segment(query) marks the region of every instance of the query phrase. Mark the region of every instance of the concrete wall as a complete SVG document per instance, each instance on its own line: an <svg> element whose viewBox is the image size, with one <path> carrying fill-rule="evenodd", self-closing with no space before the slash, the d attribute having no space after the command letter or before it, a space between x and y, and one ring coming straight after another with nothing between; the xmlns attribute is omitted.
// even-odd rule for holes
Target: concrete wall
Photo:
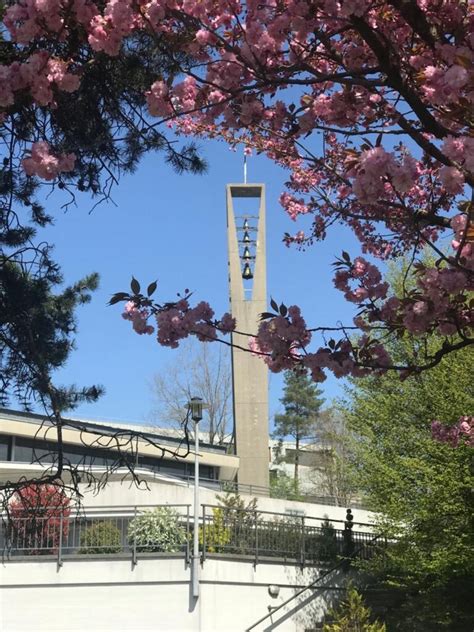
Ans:
<svg viewBox="0 0 474 632"><path fill-rule="evenodd" d="M128 507L136 505L177 504L193 504L193 482L186 483L181 481L152 478L147 481L148 487L137 488L130 480L122 480L120 475L112 478L106 487L97 494L83 486L84 500L84 506L89 507L107 506L112 507ZM332 520L344 520L346 516L346 508L258 496L257 508L261 511L265 511L285 513L294 512L302 513L307 516L322 517L328 516ZM215 491L201 486L200 493L200 504L217 504ZM373 522L374 514L366 510L356 509L352 511L355 522L368 523ZM250 495L240 494L247 503L254 497ZM367 531L367 527L361 530Z"/></svg>
<svg viewBox="0 0 474 632"><path fill-rule="evenodd" d="M191 597L190 572L182 558L154 558L140 559L134 568L129 559L67 559L59 570L53 560L34 561L9 561L0 566L0 630L6 632L242 632L268 612L268 606L275 607L291 596L300 587L312 582L318 576L316 568L302 570L294 566L271 564L254 566L248 561L207 559L202 568L200 597L196 600ZM338 597L344 576L334 577L322 589L307 591L301 606L293 602L290 609L280 611L258 627L255 631L303 632L320 620L328 604ZM279 595L273 598L269 593L268 585L279 585Z"/></svg>

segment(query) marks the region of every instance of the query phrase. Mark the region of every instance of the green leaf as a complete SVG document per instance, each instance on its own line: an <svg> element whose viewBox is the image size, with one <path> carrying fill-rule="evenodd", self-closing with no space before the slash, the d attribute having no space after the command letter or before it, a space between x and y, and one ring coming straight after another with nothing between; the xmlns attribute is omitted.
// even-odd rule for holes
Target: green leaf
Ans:
<svg viewBox="0 0 474 632"><path fill-rule="evenodd" d="M141 287L140 286L139 282L133 277L132 276L131 287L130 285L133 294L138 295L140 292Z"/></svg>
<svg viewBox="0 0 474 632"><path fill-rule="evenodd" d="M152 296L155 291L157 287L157 281L154 281L148 286L147 291L147 296L150 297Z"/></svg>
<svg viewBox="0 0 474 632"><path fill-rule="evenodd" d="M124 292L120 292L113 295L112 296L108 303L108 305L112 305L117 304L117 303L128 299L130 295Z"/></svg>

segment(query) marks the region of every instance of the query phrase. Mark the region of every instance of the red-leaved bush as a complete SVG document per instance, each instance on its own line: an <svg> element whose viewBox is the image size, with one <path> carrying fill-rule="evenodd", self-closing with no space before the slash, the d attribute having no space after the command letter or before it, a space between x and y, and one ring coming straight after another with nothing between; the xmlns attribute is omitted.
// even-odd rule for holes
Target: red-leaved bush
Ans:
<svg viewBox="0 0 474 632"><path fill-rule="evenodd" d="M9 511L10 516L9 525L9 532L11 548L27 554L45 554L54 553L59 545L61 530L63 537L67 537L69 530L70 500L61 488L52 484L45 485L31 485L16 492L14 497L10 504Z"/></svg>

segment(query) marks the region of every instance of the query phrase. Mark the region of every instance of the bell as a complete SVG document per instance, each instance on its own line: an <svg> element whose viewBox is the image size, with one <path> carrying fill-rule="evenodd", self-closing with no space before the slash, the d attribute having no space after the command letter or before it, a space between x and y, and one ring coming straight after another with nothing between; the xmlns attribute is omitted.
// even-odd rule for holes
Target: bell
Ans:
<svg viewBox="0 0 474 632"><path fill-rule="evenodd" d="M242 276L244 280L249 280L253 278L253 275L250 266L248 262L246 262L244 268Z"/></svg>
<svg viewBox="0 0 474 632"><path fill-rule="evenodd" d="M251 255L248 247L246 246L243 253L243 256L242 256L244 260L249 260L251 259Z"/></svg>
<svg viewBox="0 0 474 632"><path fill-rule="evenodd" d="M251 241L249 235L247 231L245 231L243 238L243 242L245 243L249 243Z"/></svg>
<svg viewBox="0 0 474 632"><path fill-rule="evenodd" d="M247 219L245 219L244 222L243 226L243 230L247 231L248 229L249 231L249 224Z"/></svg>

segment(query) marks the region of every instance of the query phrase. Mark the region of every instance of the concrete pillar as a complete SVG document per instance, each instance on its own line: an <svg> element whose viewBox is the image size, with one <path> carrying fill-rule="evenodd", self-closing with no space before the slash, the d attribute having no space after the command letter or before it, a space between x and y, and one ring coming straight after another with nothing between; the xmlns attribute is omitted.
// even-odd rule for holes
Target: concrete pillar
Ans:
<svg viewBox="0 0 474 632"><path fill-rule="evenodd" d="M229 277L231 312L237 322L237 330L246 333L256 333L258 327L260 314L266 310L265 195L265 186L261 184L228 184L227 189L227 218L229 265ZM240 460L238 479L239 484L254 485L269 489L268 385L267 368L263 361L248 352L248 337L234 332L232 339L234 346L232 352L233 398L236 450ZM244 282L242 276L244 265L241 255L246 244L242 243L244 232L242 228L246 217L250 227L249 236L251 241L248 245L252 258L249 262L253 275L253 280ZM234 210L236 198L249 198L244 212Z"/></svg>

